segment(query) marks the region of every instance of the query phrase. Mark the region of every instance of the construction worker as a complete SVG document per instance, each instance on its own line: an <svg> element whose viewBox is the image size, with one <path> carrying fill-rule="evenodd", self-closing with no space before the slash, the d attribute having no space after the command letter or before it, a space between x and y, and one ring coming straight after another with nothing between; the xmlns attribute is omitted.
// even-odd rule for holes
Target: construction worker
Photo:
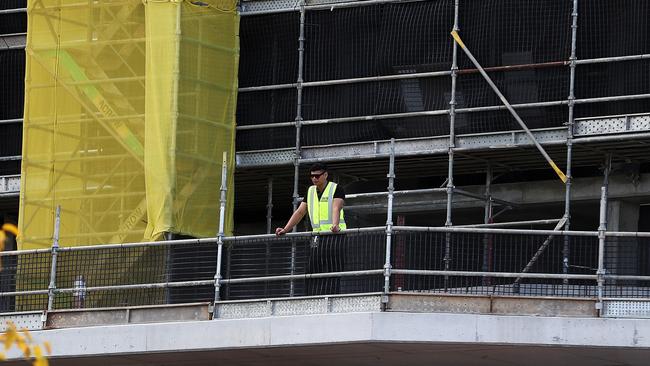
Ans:
<svg viewBox="0 0 650 366"><path fill-rule="evenodd" d="M337 233L346 228L343 210L345 195L344 189L333 182L329 182L327 168L324 164L316 163L310 167L310 178L313 185L309 187L306 202L303 201L284 227L278 227L275 232L278 236L287 233L302 220L308 212L313 232L332 232ZM345 258L345 237L338 236L326 236L320 239L317 235L312 243L307 265L307 273L327 273L343 271ZM334 277L310 279L306 281L307 295L319 295L336 294L340 292L340 278Z"/></svg>
<svg viewBox="0 0 650 366"><path fill-rule="evenodd" d="M321 232L330 231L336 233L346 228L343 210L345 195L344 189L335 183L328 181L328 174L326 164L316 163L310 169L310 178L313 185L309 187L307 195L307 200L302 202L290 218L285 226L276 228L275 235L282 235L292 230L303 218L308 212L313 232Z"/></svg>

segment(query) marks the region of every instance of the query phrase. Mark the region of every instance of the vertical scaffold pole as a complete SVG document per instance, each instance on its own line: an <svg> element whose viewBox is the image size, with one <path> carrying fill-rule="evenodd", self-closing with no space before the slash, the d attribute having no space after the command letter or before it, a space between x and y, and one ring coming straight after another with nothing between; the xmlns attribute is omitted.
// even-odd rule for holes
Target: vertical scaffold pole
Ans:
<svg viewBox="0 0 650 366"><path fill-rule="evenodd" d="M222 267L221 265L223 253L223 242L225 226L225 214L227 195L227 152L223 152L222 165L220 195L219 229L217 237L217 255L216 272L214 278L215 293L214 300L215 303L220 300L221 282L222 274L221 276Z"/></svg>
<svg viewBox="0 0 650 366"><path fill-rule="evenodd" d="M491 164L488 163L486 170L486 182L484 196L485 196L484 215L484 223L487 224L491 223L492 217L492 209L493 209L492 205L491 186L493 178L493 173Z"/></svg>
<svg viewBox="0 0 650 366"><path fill-rule="evenodd" d="M484 223L489 225L492 221L493 209L491 191L491 185L493 178L492 166L488 162L486 173L485 199L484 214ZM483 240L483 255L482 272L488 272L492 270L492 235L488 234L485 234ZM491 284L491 277L484 277L482 283L487 286Z"/></svg>
<svg viewBox="0 0 650 366"><path fill-rule="evenodd" d="M395 149L394 145L395 141L393 137L390 142L390 151L388 181L388 195L387 210L386 233L386 245L384 271L384 290L383 288L384 295L382 300L385 304L388 300L387 296L390 291L390 279L392 267L391 262L391 252L393 228L393 206L394 190L395 168Z"/></svg>
<svg viewBox="0 0 650 366"><path fill-rule="evenodd" d="M305 29L305 1L302 0L300 4L300 18L298 48L298 70L296 87L297 89L297 102L295 124L296 129L294 159L294 180L293 203L293 210L297 210L299 197L298 195L299 175L299 167L301 155L301 144L302 112L303 75L304 53ZM296 227L294 226L294 232L296 231Z"/></svg>
<svg viewBox="0 0 650 366"><path fill-rule="evenodd" d="M609 176L611 169L611 155L608 155L605 164L603 185L601 188L600 211L599 218L598 237L599 241L598 246L598 266L596 274L597 274L597 295L598 301L595 308L600 312L602 311L604 286L605 282L605 276L606 272L605 265L605 251L606 241L607 219L607 206L608 194Z"/></svg>
<svg viewBox="0 0 650 366"><path fill-rule="evenodd" d="M605 266L604 262L606 237L605 233L607 229L607 219L606 215L607 207L607 186L601 187L600 212L600 222L598 230L598 237L599 241L598 248L598 258L597 281L597 295L598 301L595 308L600 312L602 311L603 297L603 291L605 280Z"/></svg>
<svg viewBox="0 0 650 366"><path fill-rule="evenodd" d="M452 64L451 73L451 93L449 115L450 120L449 131L448 162L447 195L447 206L445 226L452 226L452 213L453 191L454 187L453 182L453 170L454 158L455 138L456 100L456 87L458 66L457 63L457 46L456 42L453 42ZM458 24L459 0L455 0L455 10L453 30L457 32L459 29Z"/></svg>
<svg viewBox="0 0 650 366"><path fill-rule="evenodd" d="M453 41L451 76L452 85L451 86L451 93L449 115L450 120L449 129L448 164L448 173L446 189L447 195L447 205L445 227L452 226L452 210L454 186L453 179L455 139L456 99L456 89L458 65L457 61L458 45ZM445 270L449 270L451 258L450 254L451 248L451 233L446 233L444 264ZM457 32L460 30L458 25L459 17L459 0L455 0L454 15L454 20L453 31ZM445 275L445 291L446 291L449 277Z"/></svg>
<svg viewBox="0 0 650 366"><path fill-rule="evenodd" d="M53 309L53 305L55 297L56 283L56 277L57 261L59 245L60 229L61 217L61 206L57 205L55 213L55 217L53 237L53 243L51 248L52 258L51 266L50 271L50 281L48 287L48 300L47 311L51 311Z"/></svg>
<svg viewBox="0 0 650 366"><path fill-rule="evenodd" d="M297 101L295 125L296 125L296 139L294 158L294 180L293 203L293 211L297 210L299 201L298 189L299 181L299 167L301 155L301 146L302 110L303 79L304 57L305 27L305 19L306 15L305 0L301 0L300 5L300 14L298 58L298 71L296 87L297 89ZM296 265L296 242L292 238L290 273L294 276ZM294 296L295 290L294 279L290 280L290 296ZM293 227L293 232L297 232L297 225Z"/></svg>
<svg viewBox="0 0 650 366"><path fill-rule="evenodd" d="M566 143L567 147L566 170L565 211L564 216L566 220L564 230L570 230L570 207L572 179L572 154L574 123L575 91L576 55L578 16L578 0L573 0L572 21L571 52L569 60L570 62L570 78L568 102L567 142ZM568 275L570 262L570 238L565 235L563 249L563 273ZM568 280L564 279L564 284L568 284Z"/></svg>

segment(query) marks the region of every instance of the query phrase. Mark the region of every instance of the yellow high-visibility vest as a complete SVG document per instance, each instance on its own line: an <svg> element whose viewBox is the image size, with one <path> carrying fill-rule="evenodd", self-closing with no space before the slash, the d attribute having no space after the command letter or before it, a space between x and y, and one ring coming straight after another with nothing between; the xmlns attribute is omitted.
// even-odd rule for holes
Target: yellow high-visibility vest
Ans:
<svg viewBox="0 0 650 366"><path fill-rule="evenodd" d="M307 197L308 211L313 232L327 231L331 230L332 225L333 199L337 184L329 181L322 194L320 201L318 198L316 185L309 187ZM340 209L340 214L339 229L346 229L343 209Z"/></svg>

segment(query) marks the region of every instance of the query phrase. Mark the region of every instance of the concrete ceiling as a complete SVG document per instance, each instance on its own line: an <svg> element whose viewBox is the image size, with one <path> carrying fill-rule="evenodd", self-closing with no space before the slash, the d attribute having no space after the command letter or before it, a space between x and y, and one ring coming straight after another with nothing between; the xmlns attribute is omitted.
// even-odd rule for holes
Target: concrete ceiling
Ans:
<svg viewBox="0 0 650 366"><path fill-rule="evenodd" d="M610 366L647 365L647 361L650 356L650 349L590 348L502 345L435 344L427 343L359 343L313 346L265 348L256 349L171 353L163 353L140 355L63 359L51 359L52 366L148 366L152 365L165 366L178 365L193 366L216 365L251 366L271 366L290 365L313 366L377 366L400 365L420 366L443 365L472 366L501 366L514 365L537 366ZM6 365L21 365L25 363L7 361Z"/></svg>

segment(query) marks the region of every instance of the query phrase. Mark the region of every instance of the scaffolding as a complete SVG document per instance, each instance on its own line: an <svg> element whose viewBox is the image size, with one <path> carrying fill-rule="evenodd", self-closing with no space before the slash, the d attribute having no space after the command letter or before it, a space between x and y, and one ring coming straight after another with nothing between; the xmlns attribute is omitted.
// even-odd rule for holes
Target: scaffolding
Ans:
<svg viewBox="0 0 650 366"><path fill-rule="evenodd" d="M485 202L483 225L491 225L500 214L518 204L494 198L489 186L506 171L544 169L543 162L549 160L565 188L563 217L528 221L528 225L554 225L555 230L571 229L572 178L575 165L602 166L609 151L621 146L626 151L614 157L618 162L647 161L643 148L631 146L650 137L647 79L650 51L642 40L648 22L638 15L648 10L645 2L633 2L623 9L605 1L555 1L475 2L463 0L407 2L379 0L375 1L330 2L302 1L295 6L276 1L242 3L242 70L238 119L238 166L241 186L257 184L269 187L266 200L260 193L254 200L266 203L267 231L272 226L273 210L283 198L274 179L285 183L293 177L293 208L298 203L300 186L308 184L301 178L300 168L317 160L332 163L340 179L377 179L390 170L384 159L395 156L411 179L425 169L447 178L441 186L409 191L447 196L445 226L454 226L454 202L460 195ZM485 193L477 194L457 187L453 179L457 174L485 172ZM479 63L471 63L449 33L458 33ZM625 27L632 41L619 44L606 34ZM270 55L269 65L256 66L254 44ZM631 80L630 71L639 81L617 82L612 75L624 75L623 79ZM248 176L248 169L262 170L262 178ZM352 199L374 194L386 196L386 192L351 194ZM244 198L238 204L262 207ZM602 25L603 16L615 18ZM493 90L502 89L501 100ZM522 123L508 115L509 109ZM612 6L621 11L613 16ZM293 175L284 169L293 166ZM576 146L581 154L576 161ZM563 248L568 259L568 244Z"/></svg>
<svg viewBox="0 0 650 366"><path fill-rule="evenodd" d="M195 4L190 2L92 1L67 0L54 3L34 1L28 5L29 29L26 51L28 60L27 73L20 217L22 248L50 247L55 208L61 205L60 243L64 246L158 240L168 233L205 237L215 235L217 228L213 218L219 217L218 194L223 152L228 152L227 165L234 165L234 112L236 103L239 18L233 7L225 2L208 1ZM231 206L227 212L226 227L232 226Z"/></svg>

